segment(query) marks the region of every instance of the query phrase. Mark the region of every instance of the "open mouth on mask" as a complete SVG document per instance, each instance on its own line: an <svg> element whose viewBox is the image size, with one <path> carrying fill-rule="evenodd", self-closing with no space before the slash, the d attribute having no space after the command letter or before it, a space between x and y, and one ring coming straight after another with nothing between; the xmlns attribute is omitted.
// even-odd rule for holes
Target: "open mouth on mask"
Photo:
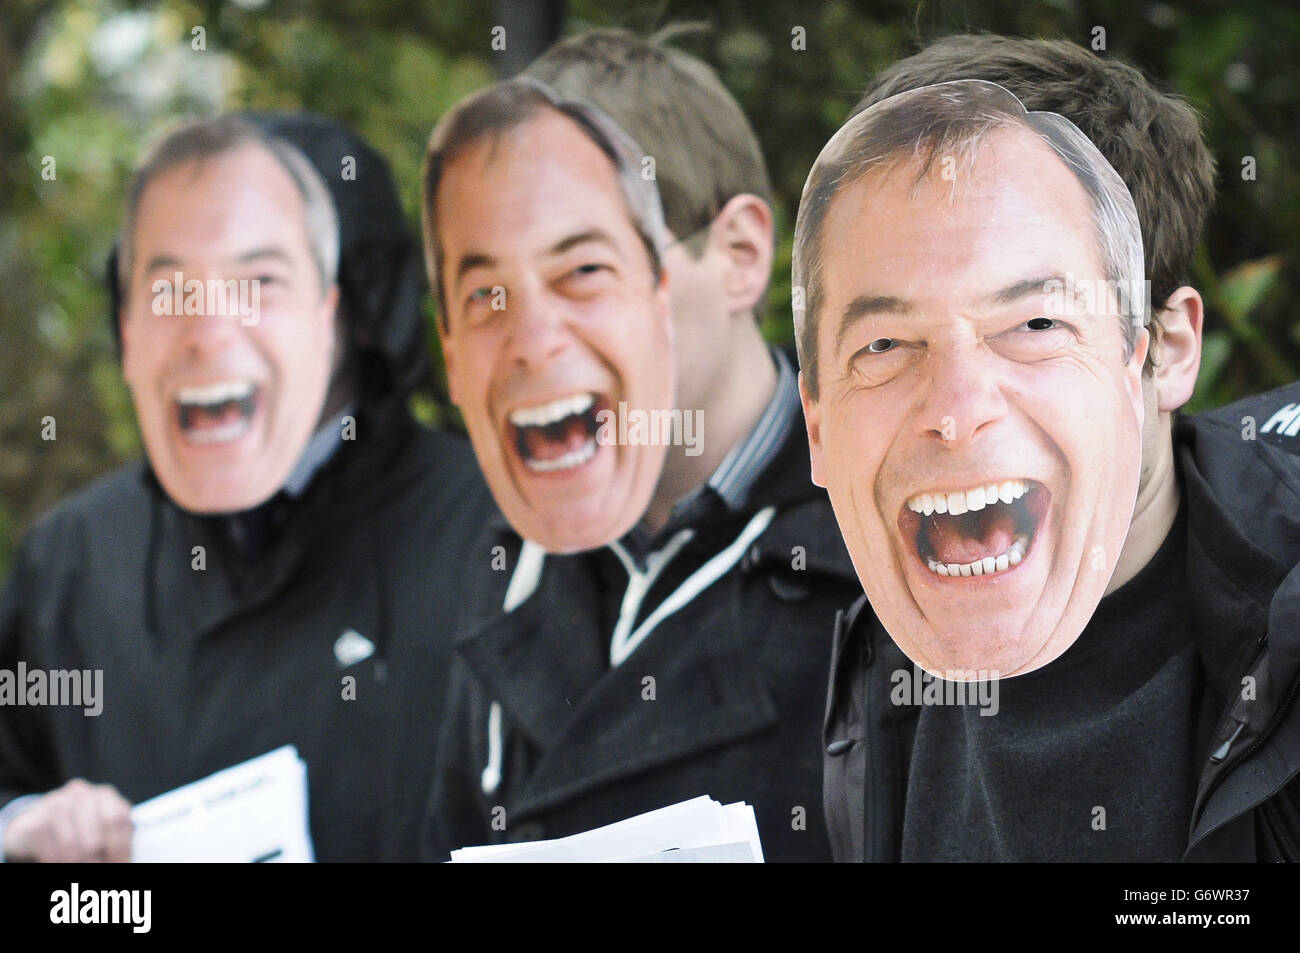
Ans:
<svg viewBox="0 0 1300 953"><path fill-rule="evenodd" d="M933 575L950 578L993 576L1013 570L1024 561L1033 550L1036 534L1044 520L1052 495L1041 483L1027 479L1010 479L957 490L919 493L907 499L899 518L899 526L904 540L909 541L921 562Z"/></svg>
<svg viewBox="0 0 1300 953"><path fill-rule="evenodd" d="M560 473L577 469L592 460L600 449L597 439L600 426L598 416L602 410L612 409L609 399L597 392L580 392L543 403L517 407L507 414L507 436L527 469L536 474Z"/></svg>
<svg viewBox="0 0 1300 953"><path fill-rule="evenodd" d="M261 388L250 379L231 379L223 381L177 388L173 397L178 424L183 437L192 444L209 445L233 442L243 437L251 428L261 402Z"/></svg>

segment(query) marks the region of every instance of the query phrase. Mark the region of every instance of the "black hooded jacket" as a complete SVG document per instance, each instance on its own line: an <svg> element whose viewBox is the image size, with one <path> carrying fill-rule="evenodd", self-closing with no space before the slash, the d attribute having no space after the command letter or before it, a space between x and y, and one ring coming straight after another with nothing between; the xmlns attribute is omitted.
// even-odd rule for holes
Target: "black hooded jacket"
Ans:
<svg viewBox="0 0 1300 953"><path fill-rule="evenodd" d="M1213 728L1206 751L1196 752L1199 774L1184 861L1253 861L1300 860L1300 669L1300 457L1300 443L1289 424L1300 421L1300 383L1175 422L1174 441L1186 528L1185 564L1192 635L1213 710L1204 712ZM891 704L889 673L907 662L876 620L864 597L836 621L834 660L824 728L824 791L827 822L836 860L887 861L899 859L906 786L903 721L916 718L917 707Z"/></svg>
<svg viewBox="0 0 1300 953"><path fill-rule="evenodd" d="M54 509L27 536L0 605L0 669L97 669L103 672L103 712L93 718L72 707L0 707L0 805L19 795L48 791L75 777L113 784L133 804L285 744L294 744L308 766L311 833L319 860L395 860L416 858L418 825L428 790L446 662L468 541L494 510L468 445L455 436L428 431L410 418L405 399L428 372L418 252L409 237L386 163L364 142L330 121L303 115L259 115L251 121L299 146L323 175L338 209L341 228L340 294L360 379L355 401L355 439L344 440L297 500L280 495L252 512L226 517L194 516L171 503L142 461L106 477ZM351 158L355 176L342 174Z"/></svg>

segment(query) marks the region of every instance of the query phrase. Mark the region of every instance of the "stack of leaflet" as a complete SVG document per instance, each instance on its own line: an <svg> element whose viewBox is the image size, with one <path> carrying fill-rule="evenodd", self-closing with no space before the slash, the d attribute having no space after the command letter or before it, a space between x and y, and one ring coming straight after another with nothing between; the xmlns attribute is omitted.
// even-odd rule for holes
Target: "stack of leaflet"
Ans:
<svg viewBox="0 0 1300 953"><path fill-rule="evenodd" d="M681 863L697 862L720 863L762 863L763 856L753 808L744 802L723 805L705 795L599 828L560 839L465 848L451 852L452 863L573 863L606 862Z"/></svg>

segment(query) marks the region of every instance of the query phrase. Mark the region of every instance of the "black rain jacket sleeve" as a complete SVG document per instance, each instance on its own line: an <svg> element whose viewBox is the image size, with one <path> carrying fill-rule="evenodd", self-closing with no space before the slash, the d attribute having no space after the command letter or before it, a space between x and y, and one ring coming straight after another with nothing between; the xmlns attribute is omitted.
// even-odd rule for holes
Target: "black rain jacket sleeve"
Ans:
<svg viewBox="0 0 1300 953"><path fill-rule="evenodd" d="M7 708L6 717L0 718L0 809L17 797L44 792L58 786L57 774L51 761L53 752L48 736L48 725L43 717L44 709L40 707L16 706L16 699L6 698L4 686L0 686L0 704ZM22 692L24 687L16 683L19 662L24 660L29 668L38 666L37 660L30 658L22 642L24 611L30 611L25 604L25 569L29 560L21 554L0 598L0 674L0 678L13 677L13 691ZM24 547L24 553L31 548L30 543Z"/></svg>

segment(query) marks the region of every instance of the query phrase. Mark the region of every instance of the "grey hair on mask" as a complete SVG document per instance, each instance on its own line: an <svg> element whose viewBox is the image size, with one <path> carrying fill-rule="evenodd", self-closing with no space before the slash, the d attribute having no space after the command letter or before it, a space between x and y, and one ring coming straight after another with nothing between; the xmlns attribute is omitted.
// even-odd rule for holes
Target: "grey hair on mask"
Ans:
<svg viewBox="0 0 1300 953"><path fill-rule="evenodd" d="M796 345L809 395L817 397L817 331L823 300L823 228L835 195L873 170L913 163L920 164L915 183L919 186L940 159L952 157L955 172L970 170L991 133L1020 127L1037 135L1067 166L1082 185L1093 208L1093 227L1107 281L1113 285L1117 296L1127 359L1133 353L1139 328L1150 323L1150 303L1145 292L1142 236L1135 206L1127 186L1086 135L1064 116L1048 112L1029 112L1015 95L995 83L982 80L957 80L910 90L885 99L853 117L831 138L815 162L803 190L796 222L791 279L796 291L794 313Z"/></svg>
<svg viewBox="0 0 1300 953"><path fill-rule="evenodd" d="M148 185L159 175L178 166L211 158L251 145L263 147L275 158L296 185L304 204L304 227L309 248L318 270L323 291L336 281L340 254L340 229L337 212L327 186L315 168L297 147L288 141L263 132L251 123L235 115L186 122L169 131L148 150L134 172L128 189L119 243L118 280L124 295L128 292L134 261L134 233L140 201Z"/></svg>

